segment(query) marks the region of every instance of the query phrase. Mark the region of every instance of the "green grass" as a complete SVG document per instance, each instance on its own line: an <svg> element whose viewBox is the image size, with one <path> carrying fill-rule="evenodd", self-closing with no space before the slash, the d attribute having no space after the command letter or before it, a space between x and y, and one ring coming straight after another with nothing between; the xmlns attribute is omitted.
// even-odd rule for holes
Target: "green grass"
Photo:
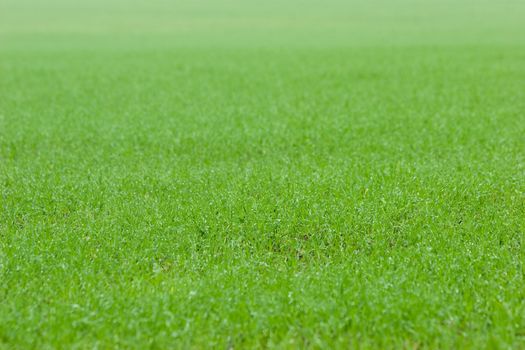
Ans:
<svg viewBox="0 0 525 350"><path fill-rule="evenodd" d="M482 2L354 1L221 2L88 2L5 0L0 5L0 349L95 348L525 348L525 5L520 1Z"/></svg>

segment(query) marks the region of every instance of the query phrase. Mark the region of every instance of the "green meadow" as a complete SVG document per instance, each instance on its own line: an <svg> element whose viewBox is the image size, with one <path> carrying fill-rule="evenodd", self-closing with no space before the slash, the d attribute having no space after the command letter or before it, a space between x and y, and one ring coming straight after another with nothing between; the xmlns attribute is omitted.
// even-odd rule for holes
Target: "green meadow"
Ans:
<svg viewBox="0 0 525 350"><path fill-rule="evenodd" d="M358 0L269 0L130 1L0 0L0 349L261 349L525 349L525 3L517 0L488 1Z"/></svg>

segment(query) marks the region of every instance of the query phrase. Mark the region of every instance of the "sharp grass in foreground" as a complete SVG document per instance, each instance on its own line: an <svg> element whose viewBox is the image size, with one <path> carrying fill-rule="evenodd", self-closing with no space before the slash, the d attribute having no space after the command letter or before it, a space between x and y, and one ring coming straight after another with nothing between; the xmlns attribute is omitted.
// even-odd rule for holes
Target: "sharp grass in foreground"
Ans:
<svg viewBox="0 0 525 350"><path fill-rule="evenodd" d="M235 2L201 3L170 13L168 3L134 4L136 13L116 0L86 9L55 1L49 4L7 1L0 36L0 348L260 348L525 348L525 51L520 2L482 3L458 2L451 10L434 4L428 11L407 0L376 5L309 2L296 15L303 21L288 21L293 2L282 8ZM139 35L127 35L139 18L146 29ZM102 16L105 7L119 14L115 23Z"/></svg>

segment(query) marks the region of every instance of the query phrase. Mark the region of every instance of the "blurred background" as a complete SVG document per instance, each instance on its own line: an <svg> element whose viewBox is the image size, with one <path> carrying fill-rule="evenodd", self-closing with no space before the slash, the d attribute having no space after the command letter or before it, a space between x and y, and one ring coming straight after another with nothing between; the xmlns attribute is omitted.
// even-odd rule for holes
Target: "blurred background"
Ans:
<svg viewBox="0 0 525 350"><path fill-rule="evenodd" d="M156 0L147 1L101 0L1 0L0 5L0 34L1 46L67 45L74 46L137 44L159 46L340 46L367 45L412 45L471 44L525 44L525 2L518 0L468 0L452 1L398 0L394 1L380 0L289 0L285 1L221 0L176 1Z"/></svg>

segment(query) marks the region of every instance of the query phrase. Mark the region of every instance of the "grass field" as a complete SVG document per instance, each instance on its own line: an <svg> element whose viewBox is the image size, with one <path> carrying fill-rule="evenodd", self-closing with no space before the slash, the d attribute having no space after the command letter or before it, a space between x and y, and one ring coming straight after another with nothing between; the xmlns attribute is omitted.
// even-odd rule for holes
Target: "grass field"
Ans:
<svg viewBox="0 0 525 350"><path fill-rule="evenodd" d="M264 1L132 1L0 0L0 349L220 348L420 348L525 349L525 3L521 1L313 0Z"/></svg>

